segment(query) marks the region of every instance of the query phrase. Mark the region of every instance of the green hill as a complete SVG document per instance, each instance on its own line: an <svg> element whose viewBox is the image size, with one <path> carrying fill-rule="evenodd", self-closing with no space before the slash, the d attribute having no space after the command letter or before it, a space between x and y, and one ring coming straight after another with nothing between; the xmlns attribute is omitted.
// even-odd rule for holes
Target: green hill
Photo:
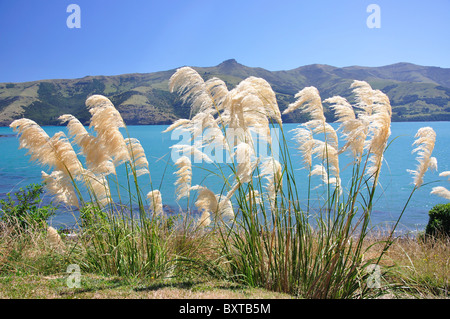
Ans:
<svg viewBox="0 0 450 319"><path fill-rule="evenodd" d="M303 66L292 70L280 71L269 71L262 68L247 67L231 59L213 67L194 67L206 80L214 76L221 78L231 88L248 76L262 77L270 83L277 95L280 109L284 110L290 102L294 101L294 94L306 86L317 86L323 99L335 95L340 95L352 100L350 85L353 80L363 80L386 93L391 100L394 121L425 121L450 120L450 69L402 63L379 67L366 67L354 66L341 68L318 64ZM47 80L18 83L0 83L0 125L7 126L15 119L25 117L32 119L41 125L59 125L57 119L61 114L70 113L87 124L90 117L84 103L87 97L93 94L101 94L107 96L119 110L127 124L168 124L181 117L187 117L189 113L188 105L182 105L178 97L168 91L168 80L175 70L150 73L128 74L113 76L89 76L79 79L69 79ZM301 122L305 120L297 111L283 118L285 122ZM333 113L325 111L329 120L333 121Z"/></svg>

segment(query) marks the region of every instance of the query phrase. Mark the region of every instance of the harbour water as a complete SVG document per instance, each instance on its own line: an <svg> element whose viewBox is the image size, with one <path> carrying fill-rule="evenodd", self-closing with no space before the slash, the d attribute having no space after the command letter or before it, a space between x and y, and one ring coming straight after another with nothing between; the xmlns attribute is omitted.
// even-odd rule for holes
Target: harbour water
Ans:
<svg viewBox="0 0 450 319"><path fill-rule="evenodd" d="M385 154L380 180L372 215L372 224L379 225L395 221L404 207L413 188L412 177L406 169L415 169L417 164L416 155L411 153L413 149L414 136L420 127L429 126L433 128L437 135L433 156L437 158L438 166L438 171L426 172L424 183L430 183L417 190L409 203L400 223L401 228L412 231L422 231L428 222L428 212L435 204L447 202L442 198L430 194L432 187L440 185L449 188L450 184L445 178L438 176L441 171L450 170L450 122L396 122L391 125L391 143ZM175 169L170 147L180 142L179 136L163 132L167 125L153 125L151 126L127 126L129 136L136 138L140 141L146 153L150 169L150 175L141 176L143 190L149 191L152 187L161 191L164 204L176 211L180 208L186 207L187 203L184 199L177 202L174 183L176 179L174 174ZM26 150L19 148L19 139L10 127L0 127L0 198L5 198L8 192L12 193L29 184L41 182L41 171L49 172L47 168L31 162ZM289 132L300 124L284 124L283 128L289 143L291 158L296 174L297 185L300 192L306 191L307 171L301 168L301 158L292 139L293 132ZM215 168L213 164L193 163L193 185L202 184L220 193L218 178L214 173ZM61 208L59 212L50 222L56 225L62 224L69 225L75 221L77 211L69 212ZM341 176L344 187L347 179L351 174L351 170L342 160L341 165ZM66 128L59 126L47 126L43 129L51 136L56 132L61 130L67 133ZM126 169L118 167L119 183L126 183L125 174L120 175ZM43 202L47 202L51 199L46 195ZM314 196L320 196L319 190ZM305 194L299 197L304 198Z"/></svg>

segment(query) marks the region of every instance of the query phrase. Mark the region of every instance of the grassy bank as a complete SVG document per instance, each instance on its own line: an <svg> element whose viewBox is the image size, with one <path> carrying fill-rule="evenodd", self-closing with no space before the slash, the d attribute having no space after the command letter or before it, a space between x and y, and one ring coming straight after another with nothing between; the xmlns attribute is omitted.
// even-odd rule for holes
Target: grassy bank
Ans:
<svg viewBox="0 0 450 319"><path fill-rule="evenodd" d="M67 274L57 274L50 276L28 275L12 275L0 277L0 299L7 299L80 299L205 299L291 299L290 295L268 291L263 289L244 286L224 281L178 280L163 281L116 277L110 277L88 274L82 275L82 288L68 288L66 282Z"/></svg>
<svg viewBox="0 0 450 319"><path fill-rule="evenodd" d="M302 298L302 295L295 295L272 291L263 287L254 287L225 278L217 273L211 272L206 276L204 269L187 266L182 269L192 269L188 271L162 275L157 278L145 275L137 276L119 276L107 275L99 271L80 271L80 287L71 287L68 281L71 274L66 272L68 266L75 262L82 264L87 262L74 248L78 244L73 240L62 237L65 246L63 250L53 245L48 239L48 233L44 230L32 229L19 233L11 227L3 224L0 236L0 298L24 298L28 299L43 298L47 299L60 298L106 298L199 299L203 298L214 299L241 299ZM446 239L433 239L425 242L417 238L398 238L392 245L380 262L380 287L373 288L371 298L406 298L410 299L421 298L449 298L450 264L450 241ZM196 250L196 260L201 261L205 264L217 262L217 254L206 248L204 237L198 236L190 239L191 246L202 245L202 249ZM364 245L371 246L363 258L372 259L371 254L378 255L383 238L369 238ZM209 237L211 243L216 239Z"/></svg>

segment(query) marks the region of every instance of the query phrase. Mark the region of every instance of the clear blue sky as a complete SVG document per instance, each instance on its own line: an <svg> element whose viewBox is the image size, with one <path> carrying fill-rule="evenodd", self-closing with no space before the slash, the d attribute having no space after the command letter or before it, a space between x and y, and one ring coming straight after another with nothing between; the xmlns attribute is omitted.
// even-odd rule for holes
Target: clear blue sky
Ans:
<svg viewBox="0 0 450 319"><path fill-rule="evenodd" d="M413 0L316 0L312 1L258 0L167 0L163 1L143 0L0 0L0 82L19 82L43 79L68 78L78 78L88 75L112 75L137 72L141 73L172 69L185 65L194 66L214 66L227 59L234 58L242 64L274 70L286 70L313 63L327 64L340 67L353 65L378 66L401 62L450 68L450 0L417 1ZM81 9L81 28L69 29L66 24L68 4L78 4ZM370 13L366 12L367 6L373 3L379 5L381 12L381 28L369 29L365 23Z"/></svg>

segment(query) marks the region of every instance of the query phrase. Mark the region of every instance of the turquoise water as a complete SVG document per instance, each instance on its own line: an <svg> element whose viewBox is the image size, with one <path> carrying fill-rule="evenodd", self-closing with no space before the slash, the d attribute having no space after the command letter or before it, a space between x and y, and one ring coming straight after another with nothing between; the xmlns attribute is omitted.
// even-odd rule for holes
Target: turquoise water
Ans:
<svg viewBox="0 0 450 319"><path fill-rule="evenodd" d="M386 152L380 179L381 186L377 192L372 219L374 225L389 223L397 219L413 188L411 175L407 173L406 169L415 169L416 163L415 154L411 154L414 136L419 128L425 126L430 126L436 131L437 139L433 154L437 159L439 172L450 169L449 165L450 151L450 122L409 122L407 123L392 123L391 140L395 139ZM186 208L187 202L182 199L178 204L175 200L175 188L173 184L176 179L169 146L179 143L179 139L172 139L171 134L161 132L168 126L162 125L152 126L128 126L129 136L139 139L145 150L150 165L151 181L154 189L160 189L163 197L163 203L170 206L176 210L178 206ZM8 127L0 127L0 198L4 198L6 193L15 191L31 183L41 182L41 170L51 173L45 168L30 162L25 150L18 150L19 143L15 133ZM438 176L438 172L428 172L425 176L425 183L435 181L439 182L424 186L415 193L401 221L400 227L413 231L418 230L423 230L428 221L428 211L436 204L446 201L430 193L432 187L440 185L448 188L450 184L445 179ZM219 180L214 175L215 170L213 164L194 164L193 177L193 185L201 183L217 192L221 192ZM297 184L300 190L300 198L306 198L306 170L296 170ZM73 214L62 211L52 220L52 224L72 224L74 219ZM345 161L341 160L341 176L344 187L348 176L352 174L349 168L345 170ZM50 136L60 130L67 132L65 127L48 126L43 128ZM292 143L291 160L300 167L301 159ZM146 175L139 178L145 192L150 190L150 178ZM292 135L289 131L299 124L284 124L284 130L289 141ZM120 178L119 183L125 185L124 170L123 166L118 169ZM319 189L313 196L320 196ZM47 202L50 198L48 196L43 199Z"/></svg>

